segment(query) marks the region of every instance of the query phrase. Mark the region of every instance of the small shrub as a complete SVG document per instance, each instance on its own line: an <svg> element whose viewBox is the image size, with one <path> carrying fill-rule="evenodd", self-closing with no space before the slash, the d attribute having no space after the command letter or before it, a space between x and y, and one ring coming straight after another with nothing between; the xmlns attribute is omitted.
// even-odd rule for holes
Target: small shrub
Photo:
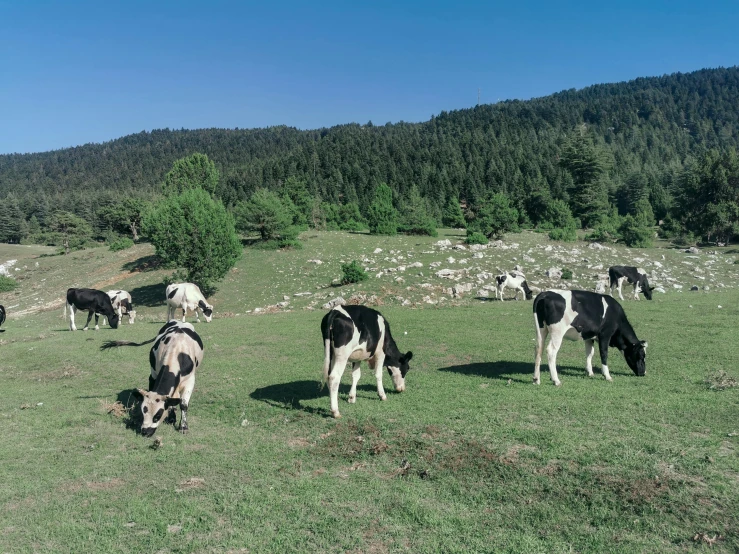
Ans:
<svg viewBox="0 0 739 554"><path fill-rule="evenodd" d="M13 290L17 287L18 283L14 279L4 276L0 276L0 292L8 292Z"/></svg>
<svg viewBox="0 0 739 554"><path fill-rule="evenodd" d="M623 218L623 221L619 228L619 231L625 244L630 247L647 248L652 246L652 241L653 231L650 227L646 226L642 218L635 217L628 215Z"/></svg>
<svg viewBox="0 0 739 554"><path fill-rule="evenodd" d="M469 231L468 229L468 233L465 242L468 244L488 244L489 240L484 234L478 231Z"/></svg>
<svg viewBox="0 0 739 554"><path fill-rule="evenodd" d="M557 228L550 230L548 235L551 240L555 240L567 242L573 242L577 240L577 233L574 227L567 227L565 228Z"/></svg>
<svg viewBox="0 0 739 554"><path fill-rule="evenodd" d="M739 265L739 259L735 259L733 263L735 265Z"/></svg>
<svg viewBox="0 0 739 554"><path fill-rule="evenodd" d="M357 283L366 280L368 277L367 273L363 269L356 260L355 260L348 264L342 264L341 268L343 272L342 284Z"/></svg>
<svg viewBox="0 0 739 554"><path fill-rule="evenodd" d="M278 247L281 249L293 249L298 250L303 248L302 243L298 240L294 238L284 238L278 241Z"/></svg>
<svg viewBox="0 0 739 554"><path fill-rule="evenodd" d="M120 251L134 246L134 241L127 237L121 237L116 239L109 243L109 250L115 252Z"/></svg>
<svg viewBox="0 0 739 554"><path fill-rule="evenodd" d="M566 280L572 279L573 275L572 271L570 269L566 268L562 268L562 272L561 279L568 279Z"/></svg>

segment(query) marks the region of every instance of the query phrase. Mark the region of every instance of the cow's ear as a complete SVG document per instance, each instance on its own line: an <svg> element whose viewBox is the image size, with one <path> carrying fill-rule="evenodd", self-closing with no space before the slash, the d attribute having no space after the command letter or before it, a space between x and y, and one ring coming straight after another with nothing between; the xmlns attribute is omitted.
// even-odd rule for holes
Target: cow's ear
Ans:
<svg viewBox="0 0 739 554"><path fill-rule="evenodd" d="M181 402L181 398L176 398L166 397L165 402L165 408L168 408L179 405Z"/></svg>
<svg viewBox="0 0 739 554"><path fill-rule="evenodd" d="M650 290L651 291L655 290L656 287L650 287L649 291Z"/></svg>
<svg viewBox="0 0 739 554"><path fill-rule="evenodd" d="M645 340L641 341L640 340L641 345L646 349L648 346L648 345L647 341L643 341Z"/></svg>
<svg viewBox="0 0 739 554"><path fill-rule="evenodd" d="M132 394L135 397L139 400L143 400L144 397L146 393L147 392L142 389L135 389Z"/></svg>
<svg viewBox="0 0 739 554"><path fill-rule="evenodd" d="M413 355L414 354L410 351L406 353L402 358L405 363L407 363L412 359Z"/></svg>

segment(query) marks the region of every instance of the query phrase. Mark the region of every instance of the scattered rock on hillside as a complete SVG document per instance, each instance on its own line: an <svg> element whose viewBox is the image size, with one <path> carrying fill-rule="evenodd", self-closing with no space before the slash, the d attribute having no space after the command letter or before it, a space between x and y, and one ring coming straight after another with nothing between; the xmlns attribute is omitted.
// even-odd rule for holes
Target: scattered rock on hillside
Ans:
<svg viewBox="0 0 739 554"><path fill-rule="evenodd" d="M321 260L317 259L312 259L314 260L310 260L306 261L309 263L313 263L317 265L320 265L324 263Z"/></svg>
<svg viewBox="0 0 739 554"><path fill-rule="evenodd" d="M700 249L694 246L684 250L685 253L696 254L700 253Z"/></svg>
<svg viewBox="0 0 739 554"><path fill-rule="evenodd" d="M611 248L596 242L595 242L588 244L588 248L596 250L611 250Z"/></svg>
<svg viewBox="0 0 739 554"><path fill-rule="evenodd" d="M335 298L334 298L322 306L323 309L328 309L328 310L332 309L337 306L346 304L346 300L342 297L340 296Z"/></svg>
<svg viewBox="0 0 739 554"><path fill-rule="evenodd" d="M450 247L452 244L450 240L448 239L443 239L445 240L440 240L435 243L436 246L445 247Z"/></svg>
<svg viewBox="0 0 739 554"><path fill-rule="evenodd" d="M457 272L457 271L450 269L443 269L435 273L436 276L442 278L447 278L452 279L456 276Z"/></svg>
<svg viewBox="0 0 739 554"><path fill-rule="evenodd" d="M562 271L559 269L555 268L551 268L546 271L546 276L555 279L560 279L562 275Z"/></svg>
<svg viewBox="0 0 739 554"><path fill-rule="evenodd" d="M383 250L380 248L376 248L373 252L373 254L378 254L382 252Z"/></svg>

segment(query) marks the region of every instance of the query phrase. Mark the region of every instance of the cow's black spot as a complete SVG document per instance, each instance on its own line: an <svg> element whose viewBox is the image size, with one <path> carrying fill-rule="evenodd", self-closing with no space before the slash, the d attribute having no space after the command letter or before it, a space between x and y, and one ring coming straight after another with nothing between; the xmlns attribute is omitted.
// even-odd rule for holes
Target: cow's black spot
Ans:
<svg viewBox="0 0 739 554"><path fill-rule="evenodd" d="M172 299L176 294L178 290L178 288L176 288L172 290L168 296L168 299Z"/></svg>
<svg viewBox="0 0 739 554"><path fill-rule="evenodd" d="M199 362L196 358L195 363L195 364L196 369L199 365Z"/></svg>
<svg viewBox="0 0 739 554"><path fill-rule="evenodd" d="M160 408L156 413L153 418L153 422L156 423L160 420L164 413L164 409L162 408Z"/></svg>
<svg viewBox="0 0 739 554"><path fill-rule="evenodd" d="M181 378L182 378L188 375L193 371L195 366L191 357L186 353L182 352L178 354L178 361L180 369L179 372Z"/></svg>
<svg viewBox="0 0 739 554"><path fill-rule="evenodd" d="M154 347L150 350L149 357L149 361L151 369L154 370L157 368L155 366L156 362L155 353L155 349Z"/></svg>
<svg viewBox="0 0 739 554"><path fill-rule="evenodd" d="M142 410L144 414L148 413L148 407L144 406Z"/></svg>
<svg viewBox="0 0 739 554"><path fill-rule="evenodd" d="M180 379L179 373L176 374L170 370L169 365L163 365L160 370L155 382L154 389L158 394L165 395L171 395L179 385Z"/></svg>
<svg viewBox="0 0 739 554"><path fill-rule="evenodd" d="M165 345L169 343L171 339L171 334L168 334L163 340L163 342Z"/></svg>
<svg viewBox="0 0 739 554"><path fill-rule="evenodd" d="M162 334L163 333L168 329L174 327L178 325L178 321L174 320L167 322L161 329L160 329L158 334Z"/></svg>
<svg viewBox="0 0 739 554"><path fill-rule="evenodd" d="M183 332L192 338L199 346L201 350L203 349L203 345L202 341L199 336L195 331L188 328L181 328L179 332Z"/></svg>
<svg viewBox="0 0 739 554"><path fill-rule="evenodd" d="M554 324L562 320L566 309L566 301L561 295L551 291L546 291L538 295L534 303L533 309L537 316L538 323L540 328Z"/></svg>

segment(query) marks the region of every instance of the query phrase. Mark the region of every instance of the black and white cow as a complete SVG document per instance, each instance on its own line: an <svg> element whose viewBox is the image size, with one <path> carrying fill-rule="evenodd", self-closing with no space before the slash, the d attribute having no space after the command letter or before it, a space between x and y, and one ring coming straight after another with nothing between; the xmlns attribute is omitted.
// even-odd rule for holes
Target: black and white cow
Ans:
<svg viewBox="0 0 739 554"><path fill-rule="evenodd" d="M204 349L202 341L191 324L171 320L160 329L156 337L145 342L137 343L126 341L109 341L101 346L101 350L122 346L140 346L154 342L149 355L151 370L149 381L149 390L137 389L135 395L140 399L143 418L141 429L142 435L149 437L153 435L163 417L165 410L170 410L166 422L176 424L175 406L179 404L181 411L180 431L184 433L188 430L187 415L190 399L195 383L195 370L202 364Z"/></svg>
<svg viewBox="0 0 739 554"><path fill-rule="evenodd" d="M6 312L4 306L0 305L0 325L1 327L6 318ZM4 332L4 330L0 330L0 332Z"/></svg>
<svg viewBox="0 0 739 554"><path fill-rule="evenodd" d="M348 305L334 307L322 320L321 327L325 351L323 374L323 382L328 381L331 412L335 418L341 418L338 405L338 388L347 362L352 361L352 384L347 402L356 403L356 390L360 375L360 361L367 360L371 369L375 370L378 395L383 402L387 398L382 383L382 370L385 366L392 378L395 389L399 392L405 391L405 376L409 370L409 362L413 356L411 352L402 355L391 335L389 324L379 312L365 306Z"/></svg>
<svg viewBox="0 0 739 554"><path fill-rule="evenodd" d="M77 310L84 311L88 311L88 316L87 321L83 330L87 330L93 315L95 316L95 330L99 330L99 314L106 317L112 328L117 329L119 325L119 317L114 309L109 296L105 292L93 289L79 288L70 288L67 292L67 300L64 310L65 319L67 307L70 309L70 331L77 331L74 319Z"/></svg>
<svg viewBox="0 0 739 554"><path fill-rule="evenodd" d="M540 368L542 352L547 335L551 336L547 349L548 363L552 381L557 387L561 384L558 378L556 367L556 358L563 339L585 340L586 362L586 371L589 376L593 377L592 362L594 351L594 341L598 341L603 374L606 380L612 381L607 364L609 346L617 348L623 352L628 365L637 376L644 376L647 342L638 339L620 304L612 297L588 291L550 290L539 293L534 301L533 308L536 331L536 352L533 382L540 385Z"/></svg>
<svg viewBox="0 0 739 554"><path fill-rule="evenodd" d="M197 285L190 283L170 284L166 289L166 300L168 307L168 320L174 319L176 309L181 307L183 311L182 322L185 322L185 317L188 310L194 311L198 323L199 319L198 309L202 312L207 323L211 321L213 312L213 306L208 303Z"/></svg>
<svg viewBox="0 0 739 554"><path fill-rule="evenodd" d="M496 276L496 298L500 298L501 302L503 299L503 292L505 288L511 288L515 289L515 297L516 301L519 290L527 301L532 298L533 294L528 285L523 274L515 271L511 272L506 272L500 275Z"/></svg>
<svg viewBox="0 0 739 554"><path fill-rule="evenodd" d="M120 321L122 319L123 314L128 314L129 324L134 324L136 313L132 303L132 297L127 291L119 290L109 290L107 293L111 300L114 309L118 314ZM106 324L105 317L102 324Z"/></svg>
<svg viewBox="0 0 739 554"><path fill-rule="evenodd" d="M634 299L639 300L639 292L643 292L648 301L652 299L652 291L654 287L650 288L647 277L647 272L642 268L627 266L613 266L608 269L610 293L613 297L613 288L618 287L619 298L623 301L622 288L624 281L634 285Z"/></svg>

